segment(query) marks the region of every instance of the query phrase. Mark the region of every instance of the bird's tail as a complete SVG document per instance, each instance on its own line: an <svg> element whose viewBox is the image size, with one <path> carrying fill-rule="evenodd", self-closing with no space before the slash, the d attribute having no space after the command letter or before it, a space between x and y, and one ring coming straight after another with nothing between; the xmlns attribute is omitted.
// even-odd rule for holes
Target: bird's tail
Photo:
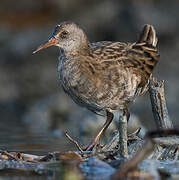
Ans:
<svg viewBox="0 0 179 180"><path fill-rule="evenodd" d="M139 39L135 45L133 47L131 51L133 52L134 51L135 56L133 56L133 62L139 63L138 67L136 69L137 72L140 72L141 76L141 81L140 86L143 87L146 85L156 65L159 60L159 53L157 47L157 39L155 30L153 26L148 24L146 25L145 25L140 35Z"/></svg>
<svg viewBox="0 0 179 180"><path fill-rule="evenodd" d="M154 47L158 46L157 45L158 40L156 36L156 32L153 26L151 25L146 24L143 29L142 33L140 35L138 42L139 43L145 42L146 43L149 45L152 45Z"/></svg>

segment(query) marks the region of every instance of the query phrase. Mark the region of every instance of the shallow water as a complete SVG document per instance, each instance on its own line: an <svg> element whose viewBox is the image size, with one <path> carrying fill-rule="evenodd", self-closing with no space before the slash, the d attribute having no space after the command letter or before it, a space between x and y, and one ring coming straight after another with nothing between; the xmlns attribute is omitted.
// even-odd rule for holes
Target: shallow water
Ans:
<svg viewBox="0 0 179 180"><path fill-rule="evenodd" d="M2 150L6 150L10 152L14 151L17 152L21 152L33 154L38 155L47 155L49 151L50 152L59 151L65 151L74 150L74 146L63 136L56 136L52 133L48 132L49 133L35 133L29 132L28 127L26 126L22 123L18 121L12 120L14 121L8 120L10 121L1 120L0 123L0 149ZM44 173L37 172L37 173L30 171L22 171L11 169L7 170L1 170L0 173L0 179L7 180L22 180L35 179L40 180L49 179L49 180L53 179L57 179L60 175L59 167L57 166L59 168L52 168L48 171Z"/></svg>
<svg viewBox="0 0 179 180"><path fill-rule="evenodd" d="M70 144L67 139L63 136L59 137L56 136L52 133L35 133L29 132L27 127L26 127L22 124L15 122L0 122L0 149L11 151L17 151L35 154L42 155L46 154L47 152L56 151L64 151L68 150L72 148Z"/></svg>
<svg viewBox="0 0 179 180"><path fill-rule="evenodd" d="M63 135L55 136L53 132L43 133L34 133L30 132L27 126L22 123L18 121L6 121L0 120L0 149L3 150L21 152L33 154L38 155L46 155L50 152L59 151L64 151L75 150L75 148ZM52 164L52 165L44 170L40 168L41 164L39 164L37 171L18 170L10 169L0 170L0 179L5 180L26 180L30 179L39 180L46 179L50 180L57 179L63 179L62 175L64 172L63 168L64 168L61 164L57 163ZM154 175L155 179L159 179L158 172L157 168L166 172L170 173L177 177L172 179L177 179L179 174L179 161L172 161L168 160L164 161L152 159L146 159L138 166L144 171ZM98 162L96 166L97 170L96 172L94 165L93 166L94 172L91 171L87 173L89 177L96 180L100 179L102 174L104 174L107 180L109 177L112 172L111 171L107 177L105 171L110 169L100 165L100 168L98 168ZM83 168L84 174L86 174L84 166ZM0 165L0 169L4 169ZM70 169L67 170L70 172ZM59 133L60 135L60 130Z"/></svg>

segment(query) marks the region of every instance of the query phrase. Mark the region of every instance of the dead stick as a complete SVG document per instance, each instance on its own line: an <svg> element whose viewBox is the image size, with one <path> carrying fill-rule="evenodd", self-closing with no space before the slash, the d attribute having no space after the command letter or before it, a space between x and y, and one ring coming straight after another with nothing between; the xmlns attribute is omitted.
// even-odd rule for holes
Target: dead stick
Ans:
<svg viewBox="0 0 179 180"><path fill-rule="evenodd" d="M72 142L73 142L81 153L83 153L84 152L76 140L75 140L71 137L69 137L71 136L66 133L68 132L65 132L65 136Z"/></svg>
<svg viewBox="0 0 179 180"><path fill-rule="evenodd" d="M156 79L152 78L151 77L149 87L149 91L152 108L152 110L154 118L157 128L158 129L166 129L173 128L173 125L171 121L170 120L168 113L165 96L164 87L164 81L157 81Z"/></svg>

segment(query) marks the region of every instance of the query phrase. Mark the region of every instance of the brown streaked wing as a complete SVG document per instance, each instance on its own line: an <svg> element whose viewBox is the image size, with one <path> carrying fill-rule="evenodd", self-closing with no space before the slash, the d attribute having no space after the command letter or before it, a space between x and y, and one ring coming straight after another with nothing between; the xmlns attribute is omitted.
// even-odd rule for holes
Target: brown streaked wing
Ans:
<svg viewBox="0 0 179 180"><path fill-rule="evenodd" d="M153 46L144 42L145 43L135 43L129 44L118 42L111 42L105 41L103 42L93 43L92 46L93 52L92 50L93 58L93 59L91 63L95 63L94 65L97 69L97 71L103 70L108 68L109 66L114 65L121 65L125 67L126 68L132 68L133 72L138 75L142 77L141 86L144 86L147 82L149 78L153 71L153 70L159 59L159 54L156 47Z"/></svg>

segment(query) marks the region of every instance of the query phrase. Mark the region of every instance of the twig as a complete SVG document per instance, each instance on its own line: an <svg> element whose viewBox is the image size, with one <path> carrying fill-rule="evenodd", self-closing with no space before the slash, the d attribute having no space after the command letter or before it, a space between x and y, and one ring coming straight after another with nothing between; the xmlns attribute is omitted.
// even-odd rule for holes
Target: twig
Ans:
<svg viewBox="0 0 179 180"><path fill-rule="evenodd" d="M129 160L128 160L112 175L111 179L115 180L124 179L130 171L135 170L139 163L143 160L154 150L154 146L156 143L153 139L153 138L166 136L179 135L179 130L175 129L169 129L165 130L160 130L148 132L145 137L146 141L146 143L144 147L138 150L134 156Z"/></svg>
<svg viewBox="0 0 179 180"><path fill-rule="evenodd" d="M179 136L179 129L175 128L176 129L163 129L154 131L150 131L146 134L145 138L147 139L147 138L151 139L152 138L164 137L173 136Z"/></svg>
<svg viewBox="0 0 179 180"><path fill-rule="evenodd" d="M10 158L15 160L18 161L19 159L12 154L6 151L0 150L1 155L5 155Z"/></svg>
<svg viewBox="0 0 179 180"><path fill-rule="evenodd" d="M74 143L80 152L83 153L84 152L82 148L80 146L76 140L74 140L70 135L69 136L67 132L65 132L65 136L73 143Z"/></svg>
<svg viewBox="0 0 179 180"><path fill-rule="evenodd" d="M102 152L105 152L116 151L117 148L118 150L119 144L119 133L120 132L116 131L115 132L112 136L110 140L108 142L103 148L102 146ZM142 139L137 136L141 129L140 127L138 128L133 132L130 134L128 134L128 138L127 142L130 143L131 143L131 141L141 140Z"/></svg>
<svg viewBox="0 0 179 180"><path fill-rule="evenodd" d="M129 160L124 163L120 168L120 169L116 171L116 172L112 177L113 180L122 179L125 177L126 177L127 173L133 170L135 170L139 163L143 160L152 152L154 148L153 146L153 142L150 140L148 140L145 145L145 147L137 151L135 155Z"/></svg>
<svg viewBox="0 0 179 180"><path fill-rule="evenodd" d="M120 153L121 156L126 158L128 157L128 153L127 140L128 139L127 134L127 115L124 111L122 115L120 115L119 120L119 125L118 129L119 133L119 137Z"/></svg>
<svg viewBox="0 0 179 180"><path fill-rule="evenodd" d="M150 80L149 87L149 91L152 108L154 119L158 130L159 129L168 129L173 128L173 126L172 122L171 122L169 117L167 108L166 103L165 95L164 90L164 81L158 81L152 77Z"/></svg>

